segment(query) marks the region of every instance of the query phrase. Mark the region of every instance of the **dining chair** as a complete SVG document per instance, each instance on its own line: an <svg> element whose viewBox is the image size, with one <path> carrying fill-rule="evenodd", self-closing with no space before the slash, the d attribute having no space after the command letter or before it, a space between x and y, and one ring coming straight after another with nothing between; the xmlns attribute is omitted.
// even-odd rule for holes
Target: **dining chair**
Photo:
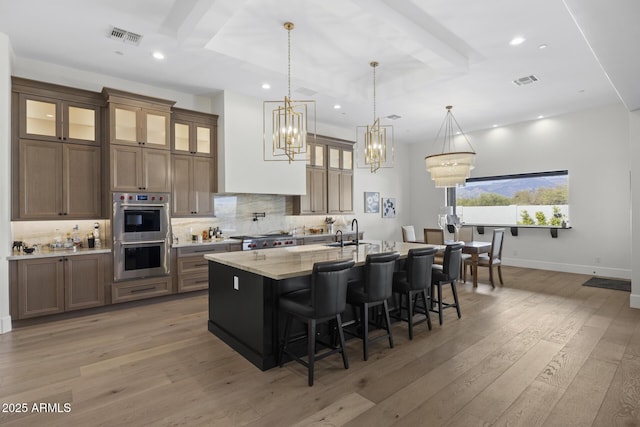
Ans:
<svg viewBox="0 0 640 427"><path fill-rule="evenodd" d="M493 288L495 286L493 272L493 266L497 267L500 283L502 285L504 285L501 270L501 258L505 229L494 229L492 239L492 244L491 249L488 255L484 254L478 257L478 266L487 267L489 268L490 281ZM463 275L463 281L466 281L466 268L467 264L471 269L472 263L472 259L467 259L464 261L465 265Z"/></svg>
<svg viewBox="0 0 640 427"><path fill-rule="evenodd" d="M444 245L444 233L443 229L437 228L424 228L424 240L426 244ZM434 256L434 264L438 264L442 265L444 257L439 253Z"/></svg>
<svg viewBox="0 0 640 427"><path fill-rule="evenodd" d="M463 242L470 242L474 240L474 235L473 226L462 226L458 231L458 235L457 240ZM464 270L467 264L464 262L471 258L471 255L462 253L462 257L461 268L460 281L464 276Z"/></svg>
<svg viewBox="0 0 640 427"><path fill-rule="evenodd" d="M425 243L429 244L444 245L444 231L439 228L424 228L424 239Z"/></svg>
<svg viewBox="0 0 640 427"><path fill-rule="evenodd" d="M413 225L405 225L407 226L402 226L402 234L403 242L417 242L416 236L415 233L415 229Z"/></svg>
<svg viewBox="0 0 640 427"><path fill-rule="evenodd" d="M474 237L473 226L462 226L458 231L458 236L457 241L469 242L474 240Z"/></svg>

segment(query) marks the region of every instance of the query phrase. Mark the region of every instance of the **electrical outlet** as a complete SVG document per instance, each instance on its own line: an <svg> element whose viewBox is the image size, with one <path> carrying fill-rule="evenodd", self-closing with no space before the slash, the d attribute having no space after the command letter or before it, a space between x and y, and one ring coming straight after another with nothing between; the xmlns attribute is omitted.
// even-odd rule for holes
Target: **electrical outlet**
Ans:
<svg viewBox="0 0 640 427"><path fill-rule="evenodd" d="M233 286L234 290L238 291L239 289L239 280L238 276L234 276L233 281Z"/></svg>

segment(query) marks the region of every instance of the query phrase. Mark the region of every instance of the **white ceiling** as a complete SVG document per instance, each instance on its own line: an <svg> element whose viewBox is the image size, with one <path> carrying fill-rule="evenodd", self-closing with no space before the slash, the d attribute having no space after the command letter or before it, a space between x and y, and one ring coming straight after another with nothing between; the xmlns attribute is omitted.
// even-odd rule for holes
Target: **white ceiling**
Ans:
<svg viewBox="0 0 640 427"><path fill-rule="evenodd" d="M204 96L225 89L267 100L282 99L287 91L287 34L282 25L286 20L296 23L291 35L292 98L317 100L317 121L352 128L373 121L372 70L369 64L373 59L380 63L376 73L377 115L395 126L396 141L407 142L432 141L445 115L445 105L454 104L454 114L465 132L600 106L623 101L631 111L640 108L640 58L636 45L640 40L640 0L536 0L279 0L1 0L0 5L0 32L8 34L17 59L35 59ZM144 36L137 47L108 38L113 25ZM517 87L511 81L531 74L539 77L538 83ZM519 47L508 45L514 35L527 38ZM159 62L150 55L158 49L167 57ZM394 114L402 117L392 122L384 117ZM265 81L271 84L270 91L260 88Z"/></svg>

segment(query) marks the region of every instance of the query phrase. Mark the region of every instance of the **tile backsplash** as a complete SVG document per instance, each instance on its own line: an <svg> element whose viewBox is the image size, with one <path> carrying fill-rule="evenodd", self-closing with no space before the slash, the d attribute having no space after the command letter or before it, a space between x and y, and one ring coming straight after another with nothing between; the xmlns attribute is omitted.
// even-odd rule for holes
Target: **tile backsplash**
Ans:
<svg viewBox="0 0 640 427"><path fill-rule="evenodd" d="M324 218L328 215L308 216L286 215L292 211L290 204L291 198L286 196L278 195L244 194L215 195L215 217L207 218L175 218L171 220L173 234L182 242L192 234L200 234L211 227L220 227L224 236L249 235L282 232L302 234L311 227L320 228L326 226ZM62 237L66 237L66 233L72 233L74 225L78 224L80 236L85 240L88 233L92 231L95 222L100 223L100 231L103 242L110 237L110 221L104 219L94 220L34 221L12 221L12 240L21 240L29 244L47 244L53 242L58 229ZM353 215L343 217L332 215L337 221L335 230L348 228ZM257 220L254 221L255 214L259 214Z"/></svg>
<svg viewBox="0 0 640 427"><path fill-rule="evenodd" d="M301 234L310 227L324 227L326 215L310 216L303 216L287 215L292 209L289 205L291 198L286 196L278 195L244 194L215 195L215 206L216 218L172 218L172 229L174 234L181 242L192 234L199 234L211 227L220 227L224 236L251 235L284 232ZM344 216L344 223L350 223L351 219ZM255 214L259 214L257 220L254 220ZM341 226L337 225L336 230Z"/></svg>

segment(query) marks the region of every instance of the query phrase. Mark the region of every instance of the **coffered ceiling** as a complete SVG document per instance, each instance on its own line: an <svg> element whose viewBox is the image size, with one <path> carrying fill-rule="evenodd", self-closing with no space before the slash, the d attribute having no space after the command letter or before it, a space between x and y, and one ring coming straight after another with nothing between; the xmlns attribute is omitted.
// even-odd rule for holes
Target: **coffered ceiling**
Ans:
<svg viewBox="0 0 640 427"><path fill-rule="evenodd" d="M25 0L0 2L0 32L8 34L18 63L35 59L200 95L227 89L265 100L281 99L287 92L287 34L282 25L287 20L295 23L291 36L292 98L317 100L318 121L350 128L373 121L371 60L377 61L377 115L394 125L398 142L432 141L445 115L445 105L454 104L454 113L465 132L624 101L630 110L640 108L640 91L637 81L640 74L640 59L632 45L640 40L640 3L635 0L542 0L534 2L519 0L124 0L95 1L79 0ZM113 26L141 35L139 46L109 38ZM538 81L518 86L512 81L534 75ZM516 35L526 38L522 44L513 47L509 43ZM166 59L154 60L152 52L161 51ZM270 90L261 89L263 82L272 85ZM395 120L385 119L391 115L401 116Z"/></svg>

